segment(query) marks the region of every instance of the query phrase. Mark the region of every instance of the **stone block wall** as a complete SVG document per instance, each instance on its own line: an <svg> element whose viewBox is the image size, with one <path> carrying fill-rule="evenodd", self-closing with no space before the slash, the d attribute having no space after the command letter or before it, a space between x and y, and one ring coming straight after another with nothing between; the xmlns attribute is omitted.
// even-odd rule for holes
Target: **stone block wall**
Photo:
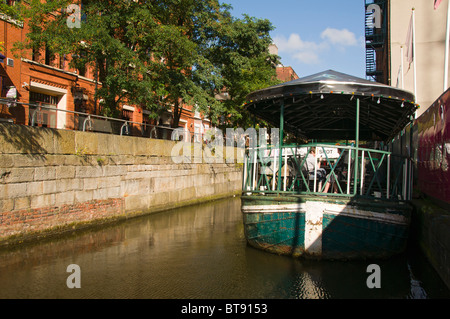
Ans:
<svg viewBox="0 0 450 319"><path fill-rule="evenodd" d="M176 142L143 138L74 131L39 128L10 124L0 124L0 245L15 243L87 226L130 217L239 194L241 189L242 177L242 165L237 163L206 163L200 160L193 163L176 163L172 160L171 151Z"/></svg>

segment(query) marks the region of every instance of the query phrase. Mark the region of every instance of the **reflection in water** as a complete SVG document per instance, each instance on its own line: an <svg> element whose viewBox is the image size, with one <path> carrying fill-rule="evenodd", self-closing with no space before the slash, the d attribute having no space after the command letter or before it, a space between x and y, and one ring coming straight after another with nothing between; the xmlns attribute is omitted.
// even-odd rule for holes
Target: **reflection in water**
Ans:
<svg viewBox="0 0 450 319"><path fill-rule="evenodd" d="M243 233L242 218L239 198L234 198L210 203L137 218L98 230L91 230L32 245L0 252L0 298L207 298L229 298L233 299L252 298L281 299L298 298L450 298L449 291L422 257L412 257L408 254L383 261L360 261L342 262L300 260L266 253L247 246ZM365 283L369 274L365 271L370 263L377 263L381 269L381 289L368 289ZM81 271L81 289L70 289L66 287L67 267L71 264L79 264Z"/></svg>

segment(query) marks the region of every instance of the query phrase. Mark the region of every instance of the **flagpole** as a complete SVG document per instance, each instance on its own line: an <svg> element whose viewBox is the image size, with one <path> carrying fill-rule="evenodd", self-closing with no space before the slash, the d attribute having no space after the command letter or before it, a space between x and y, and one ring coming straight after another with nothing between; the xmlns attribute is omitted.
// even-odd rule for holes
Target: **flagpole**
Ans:
<svg viewBox="0 0 450 319"><path fill-rule="evenodd" d="M403 69L404 71L403 60L403 47L402 45L400 46L401 50L401 89L404 89L404 74Z"/></svg>
<svg viewBox="0 0 450 319"><path fill-rule="evenodd" d="M413 40L413 58L414 76L413 74L414 80L414 91L415 99L416 103L418 101L417 96L417 90L416 71L416 59L417 61L416 52L416 46L415 39L416 41L415 30L415 8L412 8L412 16L413 24L412 28Z"/></svg>
<svg viewBox="0 0 450 319"><path fill-rule="evenodd" d="M448 86L448 73L449 53L449 45L450 25L450 0L448 3L447 19L446 36L445 53L444 72L444 87L443 91L445 92L447 90Z"/></svg>

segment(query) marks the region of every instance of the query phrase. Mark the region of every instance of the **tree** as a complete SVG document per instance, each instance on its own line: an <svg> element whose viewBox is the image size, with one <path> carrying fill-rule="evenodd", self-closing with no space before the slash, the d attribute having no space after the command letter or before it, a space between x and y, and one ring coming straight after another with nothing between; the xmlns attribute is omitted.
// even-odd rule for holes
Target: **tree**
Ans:
<svg viewBox="0 0 450 319"><path fill-rule="evenodd" d="M269 34L272 27L269 21L256 19L246 16L242 19L232 18L229 5L222 5L216 0L163 0L141 1L130 0L112 1L82 1L80 27L69 27L68 21L74 14L65 9L73 2L69 0L57 0L44 2L33 0L21 7L22 14L29 20L30 31L27 43L17 46L22 49L35 49L45 46L54 54L72 54L71 66L81 69L87 65L98 72L98 79L101 84L96 97L103 100L106 115L117 115L121 104L125 102L146 108L155 116L167 109L173 109L173 126L177 127L184 104L195 106L202 113L208 115L215 126L221 116L231 114L230 120L243 120L241 107L246 95L253 90L268 86L276 76L274 62L277 57L269 55L268 48L271 41ZM225 88L233 98L223 103L214 97Z"/></svg>
<svg viewBox="0 0 450 319"><path fill-rule="evenodd" d="M227 23L222 30L222 34L218 37L221 39L219 43L211 49L210 56L215 63L222 65L221 73L230 98L224 102L225 107L228 111L228 125L230 123L236 127L248 127L254 125L255 121L243 107L247 96L250 92L280 83L276 76L276 66L279 62L279 57L269 53L268 48L272 41L269 32L274 28L268 19L256 19L244 14L243 19L232 19L231 23Z"/></svg>
<svg viewBox="0 0 450 319"><path fill-rule="evenodd" d="M164 88L159 87L153 82L155 67L160 62L155 63L151 53L154 30L159 27L152 15L151 5L144 1L140 3L133 1L83 1L81 8L81 22L80 27L71 27L68 23L69 19L78 18L76 14L66 9L73 2L69 0L58 0L43 2L34 0L27 4L23 4L21 11L27 20L31 31L27 35L27 43L16 45L21 49L37 49L45 47L54 54L65 55L72 55L71 66L80 70L88 66L97 72L101 86L96 93L96 97L104 101L104 114L110 116L117 116L120 105L125 102L147 107L153 111L157 110L155 97L164 95Z"/></svg>
<svg viewBox="0 0 450 319"><path fill-rule="evenodd" d="M222 105L214 98L215 94L223 85L219 69L204 55L203 47L213 42L216 35L215 28L222 24L224 16L228 14L216 0L186 0L182 1L176 0L153 0L155 17L160 27L155 35L158 41L153 50L154 57L163 61L157 73L158 77L154 79L165 87L167 92L159 102L166 108L173 108L173 128L178 126L183 104L191 105L203 113L208 114L211 110L215 113L221 113Z"/></svg>
<svg viewBox="0 0 450 319"><path fill-rule="evenodd" d="M20 21L20 14L18 11L16 6L12 4L15 2L13 1L0 1L0 15L5 15L8 17L17 21Z"/></svg>

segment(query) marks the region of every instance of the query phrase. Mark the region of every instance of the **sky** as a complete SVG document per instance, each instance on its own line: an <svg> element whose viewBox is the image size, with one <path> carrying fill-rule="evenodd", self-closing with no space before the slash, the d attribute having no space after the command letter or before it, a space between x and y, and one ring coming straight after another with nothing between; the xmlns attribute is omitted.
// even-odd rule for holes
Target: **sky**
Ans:
<svg viewBox="0 0 450 319"><path fill-rule="evenodd" d="M243 13L255 18L268 19L274 27L271 35L273 42L277 45L283 66L291 66L300 78L330 69L358 77L365 78L365 41L364 36L365 8L363 0L234 0L223 0L220 2L229 4L234 8L231 12L235 17L241 18Z"/></svg>

